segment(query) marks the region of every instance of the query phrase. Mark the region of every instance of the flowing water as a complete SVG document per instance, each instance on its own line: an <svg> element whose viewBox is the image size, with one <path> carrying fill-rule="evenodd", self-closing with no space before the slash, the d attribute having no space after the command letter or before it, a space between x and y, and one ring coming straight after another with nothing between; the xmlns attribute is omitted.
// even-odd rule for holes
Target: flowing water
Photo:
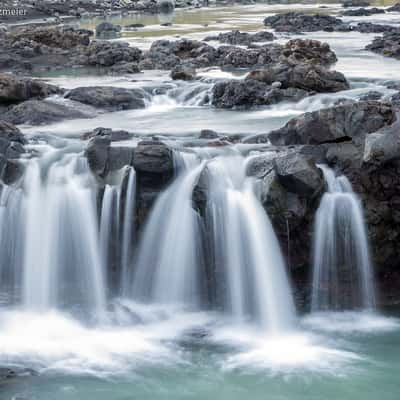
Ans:
<svg viewBox="0 0 400 400"><path fill-rule="evenodd" d="M349 181L345 176L335 176L334 171L325 166L319 166L323 172L327 186L327 190L322 199L316 215L314 249L312 311L339 309L373 309L375 305L375 300L372 270L366 229L363 217L362 206Z"/></svg>
<svg viewBox="0 0 400 400"><path fill-rule="evenodd" d="M339 98L357 99L370 90L379 90L387 97L395 92L384 85L387 81L398 81L398 62L363 50L374 34L316 32L300 36L327 41L340 59L335 67L349 78L352 88L340 93L315 95L296 103L287 103L246 111L216 110L208 104L212 86L222 79L243 77L247 71L233 72L212 68L198 70L199 82L171 81L166 71L149 71L128 76L98 76L67 71L45 79L66 88L100 85L143 88L151 96L145 109L114 112L91 112L94 117L36 127L21 126L38 157L25 161L27 169L23 179L13 187L2 186L0 196L0 364L18 370L21 375L0 387L0 400L57 400L200 399L302 399L397 400L400 353L400 321L396 310L373 311L374 300L366 237L359 203L344 177L335 177L325 170L330 187L321 204L319 218L325 206L335 208L346 221L346 237L359 237L350 250L356 262L345 277L348 296L342 299L319 288L313 300L315 313L304 316L295 314L286 267L269 220L259 202L254 181L245 176L246 160L263 146L233 145L228 150L204 147L205 141L198 138L201 129L212 129L226 135L252 135L276 129L296 115L331 105ZM136 173L132 166L117 172L100 183L89 172L78 137L98 126L135 131L135 138L117 144L131 146L149 136L157 136L175 148L176 177L155 202L141 236L136 233ZM208 35L234 28L249 31L261 30L264 16L289 9L315 9L319 4L291 4L236 5L175 12L172 27L159 27L159 16L130 16L112 20L123 24L143 22L147 26L141 30L123 32L123 39L144 49L161 36L174 40L179 36L201 39ZM327 236L336 237L332 212L317 236L316 270L321 270L317 282L328 279L324 272L332 248L326 246ZM363 18L370 22L400 24L398 14L386 14ZM206 178L210 184L206 204L199 204L196 196ZM335 262L340 272L347 265L349 253L344 251ZM93 28L97 20L83 20L80 25ZM339 4L329 3L327 11L339 12ZM289 37L278 35L278 41L285 42ZM191 152L180 150L190 144ZM337 308L352 309L337 313ZM52 101L66 101L53 96Z"/></svg>

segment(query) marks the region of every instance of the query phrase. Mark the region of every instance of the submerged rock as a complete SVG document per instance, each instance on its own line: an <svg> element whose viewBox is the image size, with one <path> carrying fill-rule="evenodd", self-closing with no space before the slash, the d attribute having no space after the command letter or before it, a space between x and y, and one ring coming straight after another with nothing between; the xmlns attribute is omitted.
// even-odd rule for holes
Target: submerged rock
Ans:
<svg viewBox="0 0 400 400"><path fill-rule="evenodd" d="M146 104L146 100L150 98L148 94L141 89L129 89L106 86L92 86L90 87L81 87L71 90L66 93L65 98L96 107L114 111L118 110L135 109L144 108Z"/></svg>
<svg viewBox="0 0 400 400"><path fill-rule="evenodd" d="M96 37L100 39L108 39L115 38L119 36L120 36L121 29L122 29L120 25L115 25L109 22L105 21L96 26Z"/></svg>
<svg viewBox="0 0 400 400"><path fill-rule="evenodd" d="M190 81L195 79L196 77L196 70L193 68L181 66L177 66L172 69L170 76L174 80L181 80Z"/></svg>
<svg viewBox="0 0 400 400"><path fill-rule="evenodd" d="M351 10L347 10L342 13L343 16L369 16L371 15L385 13L385 10L374 7L372 8L367 8L369 9L363 8L362 8Z"/></svg>

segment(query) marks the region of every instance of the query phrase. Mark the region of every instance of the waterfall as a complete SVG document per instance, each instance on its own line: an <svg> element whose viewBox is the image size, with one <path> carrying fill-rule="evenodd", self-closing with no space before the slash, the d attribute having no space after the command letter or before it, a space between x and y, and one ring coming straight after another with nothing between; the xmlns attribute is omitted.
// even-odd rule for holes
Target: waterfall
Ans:
<svg viewBox="0 0 400 400"><path fill-rule="evenodd" d="M197 307L200 301L199 277L202 260L202 254L200 242L200 218L192 206L192 192L205 163L199 163L194 154L184 154L178 175L174 181L158 198L152 210L145 228L139 250L133 284L133 294L134 298L150 302L174 304Z"/></svg>
<svg viewBox="0 0 400 400"><path fill-rule="evenodd" d="M375 305L375 299L372 270L366 229L361 204L357 196L353 191L351 184L345 176L336 176L332 170L325 166L320 166L327 184L327 190L322 199L316 215L313 264L313 280L312 303L311 307L313 311L335 309L373 309Z"/></svg>
<svg viewBox="0 0 400 400"><path fill-rule="evenodd" d="M50 309L70 306L89 311L99 318L106 310L105 282L99 250L98 226L96 216L95 185L84 157L76 154L60 155L58 160L46 167L36 159L29 161L22 184L24 194L21 201L20 210L24 217L24 224L21 230L25 233L23 237L23 253L22 299L26 308L38 311L45 311Z"/></svg>
<svg viewBox="0 0 400 400"><path fill-rule="evenodd" d="M134 228L135 230L134 221L135 202L136 190L136 173L133 167L129 167L127 171L126 180L127 178L124 212L122 226L121 260L121 267L122 271L121 280L121 291L123 296L127 296L129 293L132 280L133 256L133 250Z"/></svg>
<svg viewBox="0 0 400 400"><path fill-rule="evenodd" d="M207 167L209 174L209 195L207 209L208 226L212 234L214 261L217 272L217 284L219 291L225 293L222 300L224 310L228 311L238 323L242 323L249 320L257 323L270 333L276 333L290 328L295 318L294 305L286 272L286 267L274 232L270 221L254 191L254 181L245 174L245 160L240 156L219 157L209 162Z"/></svg>

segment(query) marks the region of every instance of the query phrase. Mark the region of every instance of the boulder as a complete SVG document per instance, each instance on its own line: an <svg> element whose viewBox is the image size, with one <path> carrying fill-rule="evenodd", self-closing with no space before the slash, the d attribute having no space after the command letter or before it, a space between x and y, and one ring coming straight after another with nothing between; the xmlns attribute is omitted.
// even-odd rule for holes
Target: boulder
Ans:
<svg viewBox="0 0 400 400"><path fill-rule="evenodd" d="M385 11L392 12L400 12L400 3L397 3L392 6L386 9L388 10Z"/></svg>
<svg viewBox="0 0 400 400"><path fill-rule="evenodd" d="M17 127L10 123L3 120L0 120L0 139L2 139L6 140L10 142L16 142L22 144L26 144L27 140L26 139L22 133Z"/></svg>
<svg viewBox="0 0 400 400"><path fill-rule="evenodd" d="M279 145L308 144L334 143L346 141L361 142L367 134L375 132L380 129L393 123L396 118L395 113L391 105L374 101L361 101L356 103L341 105L304 114L291 120L282 128L271 132L267 137L272 144ZM260 136L253 139L256 141L261 141L265 140L265 136Z"/></svg>
<svg viewBox="0 0 400 400"><path fill-rule="evenodd" d="M100 108L103 108L111 111L144 108L146 105L146 101L150 98L148 94L141 89L129 89L106 86L92 86L90 87L79 87L71 90L66 93L65 98L85 104Z"/></svg>
<svg viewBox="0 0 400 400"><path fill-rule="evenodd" d="M0 104L9 104L22 102L34 98L41 99L53 94L59 94L63 92L63 90L55 86L47 84L39 80L15 77L15 76L8 74L0 74Z"/></svg>
<svg viewBox="0 0 400 400"><path fill-rule="evenodd" d="M287 12L289 13L278 14L264 18L264 25L274 29L279 32L290 32L294 33L303 32L311 32L327 30L335 30L339 27L343 27L343 22L339 19L335 17L323 14L316 14L312 15L299 12Z"/></svg>
<svg viewBox="0 0 400 400"><path fill-rule="evenodd" d="M376 91L370 91L360 97L360 101L378 100L382 98L383 97L383 93Z"/></svg>
<svg viewBox="0 0 400 400"><path fill-rule="evenodd" d="M171 175L174 171L174 163L171 149L161 142L155 141L142 141L137 146L134 151L133 166L138 173L163 174Z"/></svg>
<svg viewBox="0 0 400 400"><path fill-rule="evenodd" d="M390 32L394 32L398 31L398 28L394 26L390 25L380 24L376 24L369 22L361 22L359 23L353 27L353 30L363 33L379 33Z"/></svg>
<svg viewBox="0 0 400 400"><path fill-rule="evenodd" d="M109 128L106 128L100 127L98 128L97 128L92 131L84 133L81 137L83 140L87 140L91 139L95 137L103 137L110 138L111 141L119 141L128 140L132 138L133 134L128 132L124 130L113 130Z"/></svg>
<svg viewBox="0 0 400 400"><path fill-rule="evenodd" d="M256 70L251 72L247 75L246 80L255 80L269 84L276 82L281 82L283 88L294 88L318 92L336 92L348 89L350 85L343 74L339 72L329 70L321 65L313 65L306 63L295 64L283 63L278 63L260 70Z"/></svg>
<svg viewBox="0 0 400 400"><path fill-rule="evenodd" d="M108 39L115 38L119 36L120 36L121 28L122 30L121 26L112 24L112 23L105 21L96 26L96 38L103 39Z"/></svg>
<svg viewBox="0 0 400 400"><path fill-rule="evenodd" d="M2 118L7 121L17 125L22 124L38 125L61 121L66 119L85 118L89 118L91 116L80 111L62 104L46 100L29 100L14 106L3 114Z"/></svg>
<svg viewBox="0 0 400 400"><path fill-rule="evenodd" d="M227 108L244 109L259 106L274 104L283 101L297 101L309 95L309 92L302 89L294 88L281 88L258 81L258 80L247 79L245 80L234 80L219 82L213 86L212 105L218 108Z"/></svg>
<svg viewBox="0 0 400 400"><path fill-rule="evenodd" d="M170 75L173 80L179 80L190 81L195 79L196 77L196 70L193 68L178 65L178 66L174 67Z"/></svg>

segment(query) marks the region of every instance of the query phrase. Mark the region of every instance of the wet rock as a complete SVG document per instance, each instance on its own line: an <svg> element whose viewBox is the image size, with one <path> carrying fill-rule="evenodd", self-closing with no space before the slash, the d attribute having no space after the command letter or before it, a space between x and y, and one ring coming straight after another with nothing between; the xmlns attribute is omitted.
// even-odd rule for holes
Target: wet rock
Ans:
<svg viewBox="0 0 400 400"><path fill-rule="evenodd" d="M371 4L369 2L360 0L350 0L342 2L342 6L345 8L352 7L367 7Z"/></svg>
<svg viewBox="0 0 400 400"><path fill-rule="evenodd" d="M2 139L6 140L10 142L16 142L22 144L26 144L27 140L26 139L22 133L17 127L10 123L3 120L0 120L0 139Z"/></svg>
<svg viewBox="0 0 400 400"><path fill-rule="evenodd" d="M133 164L137 172L153 174L164 174L171 175L174 170L173 158L171 149L161 142L155 141L144 141L139 143L134 152L134 157Z"/></svg>
<svg viewBox="0 0 400 400"><path fill-rule="evenodd" d="M81 87L73 89L66 93L65 98L96 107L113 111L120 110L144 108L149 97L147 93L141 89L129 89L105 86L93 86L89 87Z"/></svg>
<svg viewBox="0 0 400 400"><path fill-rule="evenodd" d="M28 100L12 107L8 111L3 114L2 118L7 121L17 125L21 124L40 125L59 121L67 119L82 118L87 118L91 116L76 109L68 107L68 106L50 101L44 100L43 101L37 100Z"/></svg>
<svg viewBox="0 0 400 400"><path fill-rule="evenodd" d="M109 151L111 142L111 138L106 136L98 136L91 139L85 151L85 154L88 160L88 163L90 168L94 174L100 177L105 177L108 172L108 163Z"/></svg>
<svg viewBox="0 0 400 400"><path fill-rule="evenodd" d="M400 59L400 31L396 31L394 32L388 32L384 33L382 37L378 37L373 40L372 43L366 46L366 49L384 55L382 56L397 58L395 59Z"/></svg>
<svg viewBox="0 0 400 400"><path fill-rule="evenodd" d="M204 129L200 132L199 139L215 139L219 138L219 137L218 133L212 130L208 129Z"/></svg>
<svg viewBox="0 0 400 400"><path fill-rule="evenodd" d="M396 4L388 8L387 9L388 12L400 12L400 3L396 3Z"/></svg>
<svg viewBox="0 0 400 400"><path fill-rule="evenodd" d="M360 102L351 104L342 105L304 114L291 120L282 128L271 132L267 137L272 144L279 145L306 144L316 144L348 141L359 142L367 135L393 123L396 119L394 111L391 105L374 101ZM262 141L263 137L254 138L257 141Z"/></svg>
<svg viewBox="0 0 400 400"><path fill-rule="evenodd" d="M173 0L159 0L158 3L158 5L160 12L165 13L170 13L174 10L175 6L175 4Z"/></svg>
<svg viewBox="0 0 400 400"><path fill-rule="evenodd" d="M266 83L250 79L244 80L235 80L219 82L213 86L212 105L218 108L228 108L245 109L250 107L274 104L285 100L288 101L297 101L309 95L307 91L301 89L291 88L280 89L280 88L273 88Z"/></svg>
<svg viewBox="0 0 400 400"><path fill-rule="evenodd" d="M279 63L263 69L250 72L247 76L245 80L255 80L269 84L276 82L281 82L283 88L294 88L318 92L336 92L341 90L345 90L349 88L349 84L343 74L339 72L329 70L322 66L302 63L293 65L288 63Z"/></svg>
<svg viewBox="0 0 400 400"><path fill-rule="evenodd" d="M120 36L121 28L122 30L121 26L112 24L112 23L105 21L96 26L96 37L100 39L108 39L115 38L119 36Z"/></svg>
<svg viewBox="0 0 400 400"><path fill-rule="evenodd" d="M112 66L110 70L112 74L122 75L139 73L140 69L138 63L134 62L129 62L127 63L123 63L115 65Z"/></svg>
<svg viewBox="0 0 400 400"><path fill-rule="evenodd" d="M376 14L380 14L385 13L385 10L374 7L372 8L367 8L369 9L363 8L355 9L351 10L347 10L342 13L343 16L368 16Z"/></svg>
<svg viewBox="0 0 400 400"><path fill-rule="evenodd" d="M279 32L292 32L296 33L301 32L311 32L327 30L335 30L340 26L344 26L343 22L339 19L332 16L321 14L317 14L311 15L298 12L287 12L289 13L277 14L264 19L264 25L272 28Z"/></svg>
<svg viewBox="0 0 400 400"><path fill-rule="evenodd" d="M253 34L245 32L240 32L239 30L235 30L230 32L221 33L215 36L207 36L203 41L218 41L222 43L226 43L232 45L249 45L254 42L263 42L270 41L274 40L274 36L271 32L265 31L258 32Z"/></svg>
<svg viewBox="0 0 400 400"><path fill-rule="evenodd" d="M63 90L55 86L47 84L39 80L25 78L21 78L8 74L0 74L0 104L9 104L22 102L34 98L41 99L53 94L58 94L63 92Z"/></svg>
<svg viewBox="0 0 400 400"><path fill-rule="evenodd" d="M179 80L190 81L195 79L196 77L196 70L193 68L181 66L177 66L172 69L170 76L174 80Z"/></svg>
<svg viewBox="0 0 400 400"><path fill-rule="evenodd" d="M376 24L368 22L361 22L363 23L358 23L353 29L359 32L364 33L379 33L390 32L394 32L398 31L398 28L394 26L381 24Z"/></svg>
<svg viewBox="0 0 400 400"><path fill-rule="evenodd" d="M390 101L392 104L396 109L400 109L400 92L399 92L390 97Z"/></svg>
<svg viewBox="0 0 400 400"><path fill-rule="evenodd" d="M141 28L145 27L145 25L141 23L134 23L132 24L126 25L125 28L128 29L134 29Z"/></svg>

